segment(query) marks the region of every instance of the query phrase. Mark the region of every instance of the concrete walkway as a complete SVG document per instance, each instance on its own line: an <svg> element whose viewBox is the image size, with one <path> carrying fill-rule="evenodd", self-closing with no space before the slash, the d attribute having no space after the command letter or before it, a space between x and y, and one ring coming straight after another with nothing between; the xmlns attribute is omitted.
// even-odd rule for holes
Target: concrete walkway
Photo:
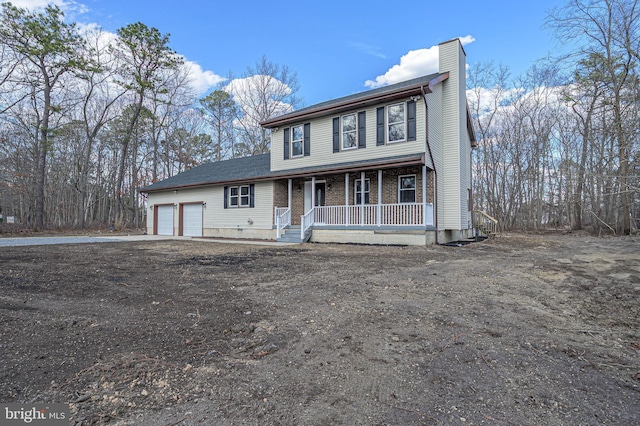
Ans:
<svg viewBox="0 0 640 426"><path fill-rule="evenodd" d="M89 236L71 236L37 237L7 238L0 238L0 248L5 247L42 245L67 244L97 243L114 242L147 241L173 240L194 241L214 243L237 244L262 245L273 245L277 246L292 245L292 243L284 243L272 241L248 240L223 239L209 238L200 238L169 236L147 235L104 235Z"/></svg>

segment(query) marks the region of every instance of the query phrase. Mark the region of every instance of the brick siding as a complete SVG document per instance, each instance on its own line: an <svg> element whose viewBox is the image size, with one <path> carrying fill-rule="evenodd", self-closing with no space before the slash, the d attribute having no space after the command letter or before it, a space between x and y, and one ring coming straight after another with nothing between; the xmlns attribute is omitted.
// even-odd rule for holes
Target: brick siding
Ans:
<svg viewBox="0 0 640 426"><path fill-rule="evenodd" d="M423 198L422 191L422 167L417 166L383 170L382 195L382 204L398 204L398 187L399 176L416 175L416 202L421 203ZM324 175L316 175L316 182L324 181L326 190L326 205L330 206L339 205L345 205L345 173L340 174ZM304 214L304 183L310 178L295 178L292 182L292 225L300 225L300 216ZM274 182L274 207L286 207L288 200L288 188L287 179ZM378 175L377 170L365 171L365 178L370 180L370 194L369 198L370 204L378 204ZM355 201L355 181L361 178L360 172L350 172L349 177L349 205L353 205ZM428 170L427 177L427 202L433 203L434 173Z"/></svg>

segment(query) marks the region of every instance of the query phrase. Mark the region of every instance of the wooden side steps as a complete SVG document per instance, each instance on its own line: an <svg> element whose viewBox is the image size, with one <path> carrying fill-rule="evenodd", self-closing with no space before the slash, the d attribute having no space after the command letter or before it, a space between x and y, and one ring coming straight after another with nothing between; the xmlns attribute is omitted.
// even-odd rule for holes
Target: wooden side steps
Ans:
<svg viewBox="0 0 640 426"><path fill-rule="evenodd" d="M475 229L485 236L497 235L498 231L498 221L494 218L488 214L483 211L479 210L473 210L473 225Z"/></svg>

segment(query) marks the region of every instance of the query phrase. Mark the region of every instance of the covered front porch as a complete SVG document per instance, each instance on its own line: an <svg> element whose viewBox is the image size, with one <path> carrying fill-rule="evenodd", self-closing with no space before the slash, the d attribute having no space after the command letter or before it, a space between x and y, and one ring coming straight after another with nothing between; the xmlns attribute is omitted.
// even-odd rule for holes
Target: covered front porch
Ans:
<svg viewBox="0 0 640 426"><path fill-rule="evenodd" d="M274 201L274 223L277 239L286 230L292 228L300 232L300 240L305 241L314 229L337 230L364 230L391 231L395 230L414 231L433 229L434 225L433 190L433 174L425 165L385 169L352 171L341 173L308 176L283 179L275 182Z"/></svg>

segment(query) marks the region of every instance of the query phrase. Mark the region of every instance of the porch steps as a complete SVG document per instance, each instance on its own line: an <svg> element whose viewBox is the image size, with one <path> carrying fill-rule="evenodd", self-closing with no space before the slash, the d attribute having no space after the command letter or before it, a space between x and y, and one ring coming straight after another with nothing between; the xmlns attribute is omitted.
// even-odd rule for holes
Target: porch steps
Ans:
<svg viewBox="0 0 640 426"><path fill-rule="evenodd" d="M307 242L310 236L310 231L307 232L307 235L304 241L300 238L300 226L290 226L285 229L281 237L277 238L277 242L299 243Z"/></svg>
<svg viewBox="0 0 640 426"><path fill-rule="evenodd" d="M488 237L494 235L498 234L498 221L494 218L483 211L479 210L474 210L472 213L473 221L475 229L483 235Z"/></svg>

